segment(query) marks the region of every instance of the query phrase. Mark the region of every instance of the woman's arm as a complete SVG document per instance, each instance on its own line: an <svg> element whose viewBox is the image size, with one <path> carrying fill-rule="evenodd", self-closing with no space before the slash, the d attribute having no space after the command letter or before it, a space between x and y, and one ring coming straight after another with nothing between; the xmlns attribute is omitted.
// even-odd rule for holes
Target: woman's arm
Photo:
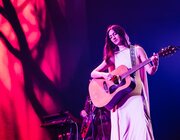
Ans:
<svg viewBox="0 0 180 140"><path fill-rule="evenodd" d="M102 62L102 63L91 72L91 77L94 78L102 78L106 79L108 77L109 73L108 72L104 72L108 67L108 66L105 60Z"/></svg>
<svg viewBox="0 0 180 140"><path fill-rule="evenodd" d="M150 63L145 66L145 70L146 70L148 74L152 75L157 71L159 63L159 56L156 54L152 54L154 55L150 58L152 62L152 64L150 64ZM139 58L141 62L143 62L148 59L147 55L143 48L139 46L138 45L137 52L138 58Z"/></svg>
<svg viewBox="0 0 180 140"><path fill-rule="evenodd" d="M113 57L109 59L109 63L107 65L107 62L105 60L97 67L91 72L91 77L94 78L100 78L109 79L110 77L110 76L109 72L105 72L105 70L107 70L111 71L107 68L110 68L112 65L113 67L114 61Z"/></svg>

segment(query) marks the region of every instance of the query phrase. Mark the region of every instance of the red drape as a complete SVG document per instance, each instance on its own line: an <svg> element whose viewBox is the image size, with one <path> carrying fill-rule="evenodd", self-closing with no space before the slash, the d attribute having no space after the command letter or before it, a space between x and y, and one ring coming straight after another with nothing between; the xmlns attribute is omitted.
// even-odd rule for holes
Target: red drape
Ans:
<svg viewBox="0 0 180 140"><path fill-rule="evenodd" d="M42 122L40 118L37 113L35 107L27 96L24 86L24 72L21 61L16 57L8 50L6 45L0 37L0 139L3 140L50 140L50 135L47 130L40 127ZM47 78L55 84L55 80L60 80L60 64L58 56L57 44L53 33L53 29L50 24L47 23L46 7L43 0L11 0L12 4L15 9L20 23L26 38L28 44L29 50L35 62L37 62L40 68ZM60 109L53 100L49 92L45 90L41 90L41 88L33 82L33 92L34 97L38 103L44 110L44 112L51 113L55 112ZM16 50L20 51L19 42L17 41L18 35L14 31L11 24L9 23L7 19L0 15L0 30ZM45 43L41 45L43 37L45 38ZM44 37L45 33L49 37L47 38ZM0 5L3 7L2 1L0 1ZM35 69L30 69L31 72Z"/></svg>

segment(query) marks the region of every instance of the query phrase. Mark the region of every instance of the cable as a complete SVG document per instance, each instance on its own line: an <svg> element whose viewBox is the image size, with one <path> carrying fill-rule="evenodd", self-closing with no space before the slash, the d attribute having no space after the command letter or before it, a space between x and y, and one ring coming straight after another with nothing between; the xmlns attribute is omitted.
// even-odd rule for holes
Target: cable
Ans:
<svg viewBox="0 0 180 140"><path fill-rule="evenodd" d="M79 129L78 131L78 126L76 122L74 122L74 123L76 127L76 140L78 140L78 136L79 138L78 133Z"/></svg>

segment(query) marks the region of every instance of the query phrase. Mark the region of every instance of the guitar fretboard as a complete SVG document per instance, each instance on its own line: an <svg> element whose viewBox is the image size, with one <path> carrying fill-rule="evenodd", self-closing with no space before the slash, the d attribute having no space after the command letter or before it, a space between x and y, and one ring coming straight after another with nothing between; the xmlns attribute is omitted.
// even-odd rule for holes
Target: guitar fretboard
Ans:
<svg viewBox="0 0 180 140"><path fill-rule="evenodd" d="M151 62L151 59L150 58L146 60L138 65L135 66L129 70L127 71L129 72L127 72L123 74L122 73L121 79L124 79L128 76L132 74L144 66Z"/></svg>

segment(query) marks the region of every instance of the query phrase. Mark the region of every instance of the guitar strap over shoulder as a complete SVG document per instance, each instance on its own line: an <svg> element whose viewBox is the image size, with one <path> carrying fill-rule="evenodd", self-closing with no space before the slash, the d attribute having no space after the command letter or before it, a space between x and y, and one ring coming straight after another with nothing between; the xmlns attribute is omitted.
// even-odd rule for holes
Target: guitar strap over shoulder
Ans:
<svg viewBox="0 0 180 140"><path fill-rule="evenodd" d="M134 67L136 64L135 49L136 48L132 45L130 45L130 54L132 67ZM135 76L135 73L132 75Z"/></svg>
<svg viewBox="0 0 180 140"><path fill-rule="evenodd" d="M135 52L135 47L132 45L130 45L130 54L132 67L136 65L136 61Z"/></svg>

